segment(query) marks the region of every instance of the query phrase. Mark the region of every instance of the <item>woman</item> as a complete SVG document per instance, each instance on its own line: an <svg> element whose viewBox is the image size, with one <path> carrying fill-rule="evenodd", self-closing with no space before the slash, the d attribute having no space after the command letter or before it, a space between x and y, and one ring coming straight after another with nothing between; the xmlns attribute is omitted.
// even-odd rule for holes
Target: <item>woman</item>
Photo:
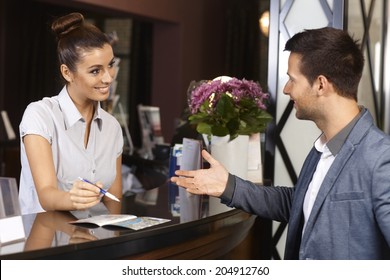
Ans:
<svg viewBox="0 0 390 280"><path fill-rule="evenodd" d="M85 22L83 16L77 12L56 19L51 27L57 38L57 51L61 75L65 82L65 86L58 95L50 98L46 97L39 101L31 103L25 111L20 126L21 150L21 162L22 168L20 182L19 198L22 214L41 212L47 210L80 210L89 208L99 203L102 197L99 188L76 178L82 177L97 184L101 188L105 189L117 197L121 197L122 192L121 177L121 157L123 146L123 140L121 126L115 118L100 107L100 102L106 100L109 95L111 83L115 74L115 63L113 51L107 36L94 26ZM103 197L103 202L108 198Z"/></svg>

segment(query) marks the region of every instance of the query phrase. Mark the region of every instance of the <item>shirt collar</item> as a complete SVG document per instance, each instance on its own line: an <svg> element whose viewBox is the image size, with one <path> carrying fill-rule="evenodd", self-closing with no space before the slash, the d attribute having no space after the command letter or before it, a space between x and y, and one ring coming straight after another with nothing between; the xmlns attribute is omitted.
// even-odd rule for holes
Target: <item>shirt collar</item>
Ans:
<svg viewBox="0 0 390 280"><path fill-rule="evenodd" d="M82 116L75 105L70 97L68 92L66 86L64 86L59 95L58 98L60 108L63 113L64 116L66 129L70 128L71 127L77 122L80 120L84 121L83 117ZM97 102L97 110L95 110L95 114L93 120L98 122L99 129L101 129L102 122L101 113L101 107L100 102Z"/></svg>
<svg viewBox="0 0 390 280"><path fill-rule="evenodd" d="M335 156L336 156L341 149L349 134L357 122L363 114L364 112L363 107L359 106L360 111L359 114L349 123L339 132L331 139L326 143L324 143L324 138L325 138L323 134L316 140L315 145L316 149L321 152L322 152L324 148L320 148L320 146L326 145L334 157Z"/></svg>

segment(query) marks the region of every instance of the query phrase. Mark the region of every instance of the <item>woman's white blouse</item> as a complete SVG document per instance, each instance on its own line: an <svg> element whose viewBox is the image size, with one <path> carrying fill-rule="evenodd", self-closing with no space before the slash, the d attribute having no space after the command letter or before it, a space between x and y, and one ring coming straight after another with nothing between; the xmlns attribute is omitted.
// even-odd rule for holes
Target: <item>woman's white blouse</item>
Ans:
<svg viewBox="0 0 390 280"><path fill-rule="evenodd" d="M21 143L21 172L19 192L19 197L22 214L34 213L44 211L40 205L34 184L23 141L23 137L30 134L42 136L50 143L53 155L53 159L57 180L58 188L66 191L70 190L74 181L79 177L83 177L93 182L101 181L107 190L116 178L116 160L121 154L123 150L123 136L120 124L114 117L102 109L99 102L92 123L87 147L84 146L84 139L86 123L69 96L65 86L58 96L46 97L39 101L29 104L25 111L19 127Z"/></svg>

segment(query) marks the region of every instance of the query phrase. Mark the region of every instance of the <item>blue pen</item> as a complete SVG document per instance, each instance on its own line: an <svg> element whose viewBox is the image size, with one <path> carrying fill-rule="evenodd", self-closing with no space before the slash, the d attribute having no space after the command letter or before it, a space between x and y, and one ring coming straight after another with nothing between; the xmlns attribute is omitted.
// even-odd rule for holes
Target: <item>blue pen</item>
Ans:
<svg viewBox="0 0 390 280"><path fill-rule="evenodd" d="M120 202L120 201L117 197L105 190L101 188L95 184L86 179L82 178L83 177L78 177L78 179L82 181L93 185L100 189L100 193L106 196L115 201Z"/></svg>

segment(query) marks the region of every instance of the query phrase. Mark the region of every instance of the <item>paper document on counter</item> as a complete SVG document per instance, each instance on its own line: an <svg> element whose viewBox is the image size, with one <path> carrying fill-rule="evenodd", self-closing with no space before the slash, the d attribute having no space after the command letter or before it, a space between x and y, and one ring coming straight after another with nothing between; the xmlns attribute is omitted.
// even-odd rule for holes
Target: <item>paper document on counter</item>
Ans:
<svg viewBox="0 0 390 280"><path fill-rule="evenodd" d="M107 214L105 215L100 215L74 221L70 222L71 224L88 227L102 227L108 229L115 229L122 228L137 230L168 222L171 220L167 219L152 217L138 217L134 215L124 214Z"/></svg>
<svg viewBox="0 0 390 280"><path fill-rule="evenodd" d="M186 191L186 189L180 188L179 190L180 212L180 222L186 222L196 220L202 217L202 196L192 194ZM202 147L202 142L195 139L183 138L182 157L181 155L180 168L182 170L199 170L202 166L202 159L201 155Z"/></svg>

